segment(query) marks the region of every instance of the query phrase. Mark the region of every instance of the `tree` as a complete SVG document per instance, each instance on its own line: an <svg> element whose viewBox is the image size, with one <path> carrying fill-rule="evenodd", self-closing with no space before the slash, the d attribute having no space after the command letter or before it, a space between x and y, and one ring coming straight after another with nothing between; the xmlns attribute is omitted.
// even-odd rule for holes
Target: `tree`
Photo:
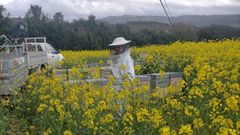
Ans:
<svg viewBox="0 0 240 135"><path fill-rule="evenodd" d="M48 25L47 27L49 21L48 17L44 15L42 11L42 7L41 7L37 5L31 5L26 14L25 13L25 18L23 19L27 22L28 28L28 36L45 36L48 31L47 29Z"/></svg>
<svg viewBox="0 0 240 135"><path fill-rule="evenodd" d="M64 17L61 12L56 12L54 16L53 15L54 22L61 23L65 22L64 21Z"/></svg>
<svg viewBox="0 0 240 135"><path fill-rule="evenodd" d="M0 7L0 19L1 19L5 16L3 14L6 10L1 4Z"/></svg>
<svg viewBox="0 0 240 135"><path fill-rule="evenodd" d="M31 5L29 10L27 12L25 17L28 18L33 18L37 20L41 20L43 15L42 11L42 7L41 7L37 5Z"/></svg>
<svg viewBox="0 0 240 135"><path fill-rule="evenodd" d="M94 15L90 15L89 17L88 15L88 23L90 27L90 29L95 29L96 24L95 19L96 17Z"/></svg>
<svg viewBox="0 0 240 135"><path fill-rule="evenodd" d="M115 29L116 27L116 35L118 36L122 36L126 38L129 38L130 32L130 30L128 26L126 25L120 24L116 24Z"/></svg>
<svg viewBox="0 0 240 135"><path fill-rule="evenodd" d="M240 36L240 35L236 28L230 27L231 26L217 25L210 25L212 26L205 27L200 29L197 34L199 40L217 40L227 38L239 38Z"/></svg>
<svg viewBox="0 0 240 135"><path fill-rule="evenodd" d="M5 6L0 5L0 35L5 34L9 31L12 26L12 21L7 17L9 17L9 13L7 11L4 7Z"/></svg>

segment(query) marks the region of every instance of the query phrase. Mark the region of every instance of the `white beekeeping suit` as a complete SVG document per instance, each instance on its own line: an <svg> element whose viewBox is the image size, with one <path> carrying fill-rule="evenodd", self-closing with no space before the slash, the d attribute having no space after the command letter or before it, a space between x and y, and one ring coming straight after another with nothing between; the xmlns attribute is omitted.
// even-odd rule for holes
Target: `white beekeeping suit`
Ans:
<svg viewBox="0 0 240 135"><path fill-rule="evenodd" d="M110 57L111 63L111 69L113 74L115 78L118 83L121 83L125 74L127 74L129 79L132 80L135 78L134 65L133 59L131 58L130 53L130 48L128 44L129 43L132 41L126 40L122 37L117 37L119 38L114 39L113 43L108 46L112 48L111 51ZM115 48L121 48L120 51L117 51L119 50Z"/></svg>

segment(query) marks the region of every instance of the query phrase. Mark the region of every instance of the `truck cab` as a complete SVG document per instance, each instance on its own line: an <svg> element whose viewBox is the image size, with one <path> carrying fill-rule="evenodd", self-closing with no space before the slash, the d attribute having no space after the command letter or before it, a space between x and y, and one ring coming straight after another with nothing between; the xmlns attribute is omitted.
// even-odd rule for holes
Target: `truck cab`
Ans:
<svg viewBox="0 0 240 135"><path fill-rule="evenodd" d="M51 66L49 67L52 68L60 68L61 66L61 60L62 62L64 58L62 54L60 54L60 52L54 49L50 44L46 42L46 37L29 37L24 39L24 43L23 43L25 47L27 52L42 52L46 53L47 57L47 65Z"/></svg>
<svg viewBox="0 0 240 135"><path fill-rule="evenodd" d="M48 61L48 65L51 67L53 67L60 68L61 66L61 60L62 62L64 58L63 56L60 52L56 50L48 43L43 43L39 45L42 47L43 51L47 52Z"/></svg>

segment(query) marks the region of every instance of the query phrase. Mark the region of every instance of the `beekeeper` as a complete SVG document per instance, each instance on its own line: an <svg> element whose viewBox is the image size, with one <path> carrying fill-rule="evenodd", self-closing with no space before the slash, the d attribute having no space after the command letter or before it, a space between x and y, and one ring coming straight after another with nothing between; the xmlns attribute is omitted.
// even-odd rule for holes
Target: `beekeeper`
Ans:
<svg viewBox="0 0 240 135"><path fill-rule="evenodd" d="M110 52L111 70L117 82L117 83L121 83L123 80L125 75L127 75L128 79L133 80L135 77L134 67L134 63L132 58L130 55L130 47L129 43L132 41L128 40L127 40L123 37L118 37L114 39L114 40L109 46L111 50Z"/></svg>

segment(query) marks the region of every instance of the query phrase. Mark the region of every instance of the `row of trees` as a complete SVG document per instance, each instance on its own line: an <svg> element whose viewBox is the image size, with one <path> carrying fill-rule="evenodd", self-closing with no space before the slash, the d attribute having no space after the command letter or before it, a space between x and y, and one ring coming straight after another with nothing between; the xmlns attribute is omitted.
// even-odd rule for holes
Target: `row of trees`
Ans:
<svg viewBox="0 0 240 135"><path fill-rule="evenodd" d="M7 14L7 10L1 5L0 6L0 36L3 32L4 33L8 32L11 28L12 26L12 21L8 18L9 14L8 12Z"/></svg>
<svg viewBox="0 0 240 135"><path fill-rule="evenodd" d="M240 29L233 28L225 26L211 26L204 28L200 28L192 26L177 24L173 28L166 24L146 22L131 22L124 24L117 24L115 25L97 21L95 15L90 15L87 20L82 19L74 20L71 22L65 21L62 13L58 12L51 18L43 14L41 6L35 5L31 5L26 14L24 18L19 20L21 21L27 22L28 29L27 36L46 36L49 42L56 48L61 49L67 50L101 49L105 49L112 41L115 37L122 36L133 41L133 44L140 46L148 44L167 44L174 41L179 40L185 41L188 40L192 41L213 39L230 38L236 38L240 37ZM12 30L18 21L11 19L9 19L9 15L4 7L0 5L0 34L11 35Z"/></svg>

